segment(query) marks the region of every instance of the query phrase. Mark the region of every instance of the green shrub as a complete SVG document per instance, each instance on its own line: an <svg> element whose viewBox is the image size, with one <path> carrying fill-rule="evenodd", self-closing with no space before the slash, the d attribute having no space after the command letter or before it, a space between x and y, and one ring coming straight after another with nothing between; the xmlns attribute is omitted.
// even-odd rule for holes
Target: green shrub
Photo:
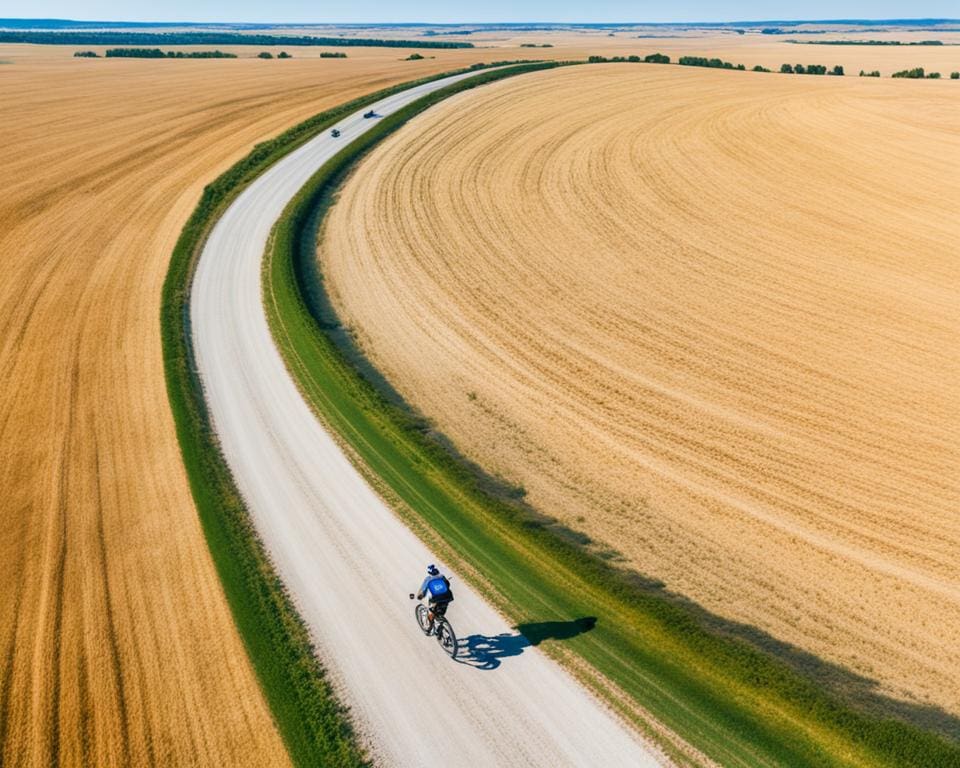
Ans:
<svg viewBox="0 0 960 768"><path fill-rule="evenodd" d="M644 62L648 63L669 64L671 60L669 56L660 53L648 54L644 59Z"/></svg>
<svg viewBox="0 0 960 768"><path fill-rule="evenodd" d="M289 59L293 57L290 54L285 51L281 51L278 55L279 60L280 59Z"/></svg>
<svg viewBox="0 0 960 768"><path fill-rule="evenodd" d="M860 77L873 77L878 78L882 76L879 70L875 70L870 72L868 72L861 70L859 74Z"/></svg>
<svg viewBox="0 0 960 768"><path fill-rule="evenodd" d="M258 54L256 58L263 59L273 59L273 57L272 53L265 51Z"/></svg>
<svg viewBox="0 0 960 768"><path fill-rule="evenodd" d="M319 54L319 58L347 58L347 54L342 52L332 52L324 51Z"/></svg>
<svg viewBox="0 0 960 768"><path fill-rule="evenodd" d="M891 76L894 78L921 79L925 77L925 71L923 67L919 67L913 69L896 72Z"/></svg>
<svg viewBox="0 0 960 768"><path fill-rule="evenodd" d="M409 61L423 60L425 57L418 53L412 53L404 60Z"/></svg>
<svg viewBox="0 0 960 768"><path fill-rule="evenodd" d="M793 74L794 72L792 65L786 63L782 65L781 64L780 73L789 74Z"/></svg>
<svg viewBox="0 0 960 768"><path fill-rule="evenodd" d="M845 72L843 66L839 65L835 65L829 74L835 76L844 76Z"/></svg>
<svg viewBox="0 0 960 768"><path fill-rule="evenodd" d="M752 71L757 72L771 72L771 70L760 65L757 65L752 68Z"/></svg>
<svg viewBox="0 0 960 768"><path fill-rule="evenodd" d="M932 72L927 75L927 79L940 79L942 75L938 72Z"/></svg>
<svg viewBox="0 0 960 768"><path fill-rule="evenodd" d="M87 58L98 58L99 56L96 52L88 50L86 51L78 51L74 53L74 57Z"/></svg>
<svg viewBox="0 0 960 768"><path fill-rule="evenodd" d="M960 72L951 72L950 77L950 79L955 80L956 80L960 79Z"/></svg>

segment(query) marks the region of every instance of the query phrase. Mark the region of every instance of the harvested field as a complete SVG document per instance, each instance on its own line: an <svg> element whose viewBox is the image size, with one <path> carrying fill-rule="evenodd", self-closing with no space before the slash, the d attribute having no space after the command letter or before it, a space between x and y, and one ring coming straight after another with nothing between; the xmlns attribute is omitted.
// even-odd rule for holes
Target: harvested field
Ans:
<svg viewBox="0 0 960 768"><path fill-rule="evenodd" d="M230 615L195 512L175 436L164 383L159 326L160 291L174 242L205 185L258 142L319 111L391 84L485 59L490 52L443 51L411 68L398 51L356 49L347 60L321 60L306 53L286 62L246 60L171 61L77 60L69 47L0 46L0 60L9 61L0 80L0 169L6 183L0 205L0 476L4 511L0 523L0 765L13 766L146 764L281 765L289 763Z"/></svg>
<svg viewBox="0 0 960 768"><path fill-rule="evenodd" d="M540 72L453 97L402 128L363 162L328 216L319 256L335 306L379 371L471 460L525 490L530 504L619 554L624 562L727 621L730 632L748 636L859 700L960 737L960 516L960 326L957 314L960 170L959 92L950 84L793 77L626 64Z"/></svg>

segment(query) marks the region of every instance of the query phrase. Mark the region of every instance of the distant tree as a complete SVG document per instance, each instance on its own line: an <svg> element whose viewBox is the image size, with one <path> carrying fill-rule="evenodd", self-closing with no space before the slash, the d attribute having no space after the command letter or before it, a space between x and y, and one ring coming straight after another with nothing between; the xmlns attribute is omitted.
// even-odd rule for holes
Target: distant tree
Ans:
<svg viewBox="0 0 960 768"><path fill-rule="evenodd" d="M942 75L938 72L932 72L927 75L927 79L940 79Z"/></svg>
<svg viewBox="0 0 960 768"><path fill-rule="evenodd" d="M263 52L258 53L257 58L262 59L273 59L273 57L272 53L267 51L263 51Z"/></svg>
<svg viewBox="0 0 960 768"><path fill-rule="evenodd" d="M792 65L788 64L783 64L780 69L780 73L789 74L793 74L794 72Z"/></svg>
<svg viewBox="0 0 960 768"><path fill-rule="evenodd" d="M319 58L347 58L347 54L342 52L334 52L324 51L319 54Z"/></svg>
<svg viewBox="0 0 960 768"><path fill-rule="evenodd" d="M88 50L86 51L78 51L74 53L74 57L87 58L98 58L99 56L96 52Z"/></svg>
<svg viewBox="0 0 960 768"><path fill-rule="evenodd" d="M839 65L835 65L829 74L835 76L844 76L845 72L843 66Z"/></svg>
<svg viewBox="0 0 960 768"><path fill-rule="evenodd" d="M960 80L960 72L951 72L950 77L950 79L955 80Z"/></svg>
<svg viewBox="0 0 960 768"><path fill-rule="evenodd" d="M882 76L879 70L876 70L868 72L861 70L859 76L862 77L873 77L878 78Z"/></svg>
<svg viewBox="0 0 960 768"><path fill-rule="evenodd" d="M794 73L797 74L806 74L806 70L804 66L801 64L796 64L794 67Z"/></svg>
<svg viewBox="0 0 960 768"><path fill-rule="evenodd" d="M757 72L770 72L771 70L760 65L757 65L752 68L752 71Z"/></svg>
<svg viewBox="0 0 960 768"><path fill-rule="evenodd" d="M293 57L290 54L285 51L281 51L278 55L279 60L280 59L289 59Z"/></svg>
<svg viewBox="0 0 960 768"><path fill-rule="evenodd" d="M650 54L644 57L644 62L648 63L669 64L670 62L670 57L666 55L659 53L653 53L655 54Z"/></svg>

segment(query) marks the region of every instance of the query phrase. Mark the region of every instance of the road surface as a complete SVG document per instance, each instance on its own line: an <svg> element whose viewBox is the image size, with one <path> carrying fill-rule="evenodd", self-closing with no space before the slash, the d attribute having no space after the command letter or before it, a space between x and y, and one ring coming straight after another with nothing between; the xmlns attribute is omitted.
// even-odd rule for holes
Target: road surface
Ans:
<svg viewBox="0 0 960 768"><path fill-rule="evenodd" d="M291 198L326 160L375 123L358 112L337 124L343 135L336 140L324 133L279 162L246 189L219 220L203 250L194 280L190 309L197 362L214 425L232 473L278 571L312 633L319 652L376 763L386 766L642 766L662 764L665 760L560 668L516 633L493 608L452 574L456 600L448 615L462 642L461 663L453 661L417 629L408 593L415 590L434 555L400 521L360 475L303 400L272 341L262 303L261 262L270 230ZM468 74L428 83L385 99L373 107L381 117Z"/></svg>

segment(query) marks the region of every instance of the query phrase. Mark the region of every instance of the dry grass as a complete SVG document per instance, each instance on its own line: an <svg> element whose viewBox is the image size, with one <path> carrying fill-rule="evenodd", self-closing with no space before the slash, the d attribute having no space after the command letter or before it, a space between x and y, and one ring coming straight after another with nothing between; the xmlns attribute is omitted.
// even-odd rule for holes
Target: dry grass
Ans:
<svg viewBox="0 0 960 768"><path fill-rule="evenodd" d="M199 525L182 467L165 390L159 335L160 290L173 244L204 185L261 140L316 112L388 85L486 58L479 51L437 52L435 60L402 64L404 52L351 50L349 60L321 60L296 50L292 62L73 60L70 47L1 46L0 60L10 60L0 79L0 168L5 183L0 205L0 486L3 496L0 536L0 761L5 766L148 764L283 765L288 761L231 619Z"/></svg>
<svg viewBox="0 0 960 768"><path fill-rule="evenodd" d="M951 83L796 77L635 65L597 65L534 74L454 97L408 124L364 161L329 215L320 254L334 301L381 372L468 455L486 468L527 489L529 503L621 553L629 564L729 620L748 624L879 684L883 693L960 714L960 433L960 331L957 314L960 170L959 90ZM834 669L834 682L870 688Z"/></svg>

